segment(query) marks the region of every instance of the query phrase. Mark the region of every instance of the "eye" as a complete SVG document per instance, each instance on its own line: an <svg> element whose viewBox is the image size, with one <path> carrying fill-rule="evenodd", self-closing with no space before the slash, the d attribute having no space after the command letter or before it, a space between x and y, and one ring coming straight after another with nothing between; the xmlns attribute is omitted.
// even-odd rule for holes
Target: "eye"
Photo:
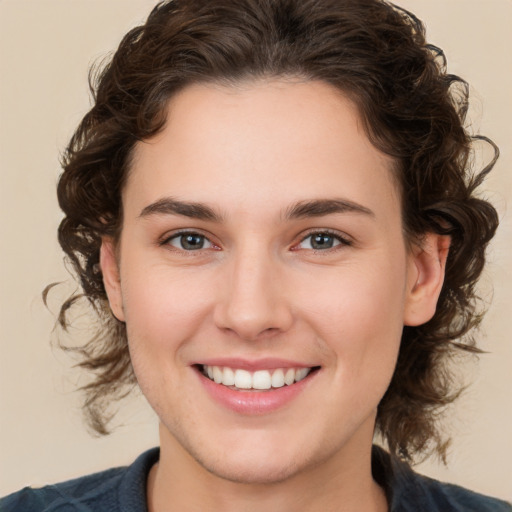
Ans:
<svg viewBox="0 0 512 512"><path fill-rule="evenodd" d="M214 246L212 242L202 234L190 232L183 232L172 236L165 240L164 244L169 245L178 249L186 251L195 251L197 250L213 248Z"/></svg>
<svg viewBox="0 0 512 512"><path fill-rule="evenodd" d="M296 247L298 249L323 250L328 250L340 245L350 245L350 242L338 235L333 234L328 232L314 232L305 237Z"/></svg>

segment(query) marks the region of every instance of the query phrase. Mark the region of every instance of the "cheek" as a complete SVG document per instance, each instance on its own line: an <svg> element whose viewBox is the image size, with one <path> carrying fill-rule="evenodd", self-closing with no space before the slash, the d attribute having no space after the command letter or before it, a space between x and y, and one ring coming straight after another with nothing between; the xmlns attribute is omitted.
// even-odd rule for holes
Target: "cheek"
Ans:
<svg viewBox="0 0 512 512"><path fill-rule="evenodd" d="M378 325L382 327L388 324L403 325L403 316L406 273L402 265L386 265L381 264L372 265L353 265L331 272L324 279L314 274L310 278L294 285L300 297L299 301L303 304L303 309L314 317L322 318L323 325L327 328L332 327L333 331L341 334L353 325L362 323L361 328L371 330Z"/></svg>
<svg viewBox="0 0 512 512"><path fill-rule="evenodd" d="M180 371L186 367L183 361L184 348L203 326L207 315L208 305L206 299L208 295L201 280L193 279L185 272L170 272L169 268L161 265L138 265L136 261L126 261L125 271L121 276L124 309L127 329L128 343L133 367L141 387L146 396L159 395L160 390L170 386L180 386ZM130 272L129 264L137 265L138 272Z"/></svg>
<svg viewBox="0 0 512 512"><path fill-rule="evenodd" d="M194 322L204 309L207 304L207 285L202 278L192 271L187 269L183 271L168 268L166 265L137 265L136 260L131 267L138 271L130 271L130 261L121 276L124 308L127 319L127 323L138 329L149 332L160 331L165 332L172 328L174 332Z"/></svg>
<svg viewBox="0 0 512 512"><path fill-rule="evenodd" d="M158 414L165 410L165 401L161 390L167 390L168 400L176 396L183 396L186 390L182 389L183 375L187 367L182 356L189 341L194 338L204 321L206 304L204 294L200 287L191 285L190 281L184 276L180 278L173 275L165 267L148 266L136 272L126 272L126 277L122 281L123 300L126 322L128 343L132 365L140 387ZM179 402L173 403L173 407L179 407Z"/></svg>
<svg viewBox="0 0 512 512"><path fill-rule="evenodd" d="M347 268L342 270L325 283L321 291L311 283L305 285L299 293L302 297L304 316L331 351L331 357L337 361L337 367L343 380L349 377L360 379L362 375L388 380L393 372L400 343L403 326L405 287L406 274L402 265L390 265L383 267L369 265L358 268ZM312 289L317 291L312 294Z"/></svg>

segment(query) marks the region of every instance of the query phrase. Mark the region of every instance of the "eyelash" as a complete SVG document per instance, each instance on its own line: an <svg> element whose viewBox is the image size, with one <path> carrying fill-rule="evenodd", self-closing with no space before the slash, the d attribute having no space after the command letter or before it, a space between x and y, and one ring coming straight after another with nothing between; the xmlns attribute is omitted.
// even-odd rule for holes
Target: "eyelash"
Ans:
<svg viewBox="0 0 512 512"><path fill-rule="evenodd" d="M190 254L204 250L211 249L219 250L219 247L206 235L197 231L184 230L184 231L175 232L171 236L167 236L159 242L159 246L170 246L175 250ZM315 253L329 253L340 249L347 246L351 246L353 242L339 233L328 229L318 230L319 229L308 232L300 241L291 247L292 251L302 250L297 247L308 239L316 235L319 236L326 236L331 237L339 243L331 247L323 249L318 249L312 248L306 250L311 250ZM205 241L209 242L212 247L192 249L187 250L182 247L175 247L169 242L186 236L190 236L201 237Z"/></svg>
<svg viewBox="0 0 512 512"><path fill-rule="evenodd" d="M184 230L176 232L171 235L166 237L159 242L159 246L168 246L172 247L172 249L186 253L192 253L201 251L206 248L201 247L197 249L193 250L189 250L172 246L170 242L179 238L188 236L201 237L205 241L209 242L213 246L210 248L219 248L215 243L211 241L209 237L201 232L188 230ZM209 247L205 249L210 249Z"/></svg>
<svg viewBox="0 0 512 512"><path fill-rule="evenodd" d="M308 233L301 239L299 243L294 245L291 250L301 250L295 247L301 244L308 239L316 235L320 235L332 237L334 239L340 243L330 248L324 249L309 249L316 253L329 253L341 249L341 248L353 245L352 241L346 237L342 236L339 232L327 229L323 229L319 230L313 230Z"/></svg>

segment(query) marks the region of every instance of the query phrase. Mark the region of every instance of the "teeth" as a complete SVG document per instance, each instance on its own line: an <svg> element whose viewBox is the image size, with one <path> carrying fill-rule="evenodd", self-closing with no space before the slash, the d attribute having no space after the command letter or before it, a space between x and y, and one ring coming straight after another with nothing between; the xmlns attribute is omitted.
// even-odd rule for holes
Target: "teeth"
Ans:
<svg viewBox="0 0 512 512"><path fill-rule="evenodd" d="M286 385L290 385L294 383L295 379L295 371L293 368L289 368L284 375L284 381Z"/></svg>
<svg viewBox="0 0 512 512"><path fill-rule="evenodd" d="M223 371L218 367L213 367L213 378L216 383L221 383L223 378Z"/></svg>
<svg viewBox="0 0 512 512"><path fill-rule="evenodd" d="M252 388L257 389L263 390L271 388L271 376L269 372L265 370L261 370L255 372L252 377Z"/></svg>
<svg viewBox="0 0 512 512"><path fill-rule="evenodd" d="M301 368L297 370L295 376L295 381L297 382L304 379L308 374L310 370L308 369L310 368Z"/></svg>
<svg viewBox="0 0 512 512"><path fill-rule="evenodd" d="M228 367L208 366L203 366L203 373L211 380L219 384L227 386L233 386L239 389L246 389L267 390L273 388L278 388L298 382L304 379L310 372L312 368L281 368L273 370L259 370L252 373L246 370L238 369L233 369Z"/></svg>
<svg viewBox="0 0 512 512"><path fill-rule="evenodd" d="M235 387L242 389L250 389L252 386L252 379L251 375L248 371L242 370L236 370L235 373L235 384L234 382Z"/></svg>
<svg viewBox="0 0 512 512"><path fill-rule="evenodd" d="M278 369L273 372L271 380L271 386L275 388L283 387L285 383L284 372L282 369Z"/></svg>
<svg viewBox="0 0 512 512"><path fill-rule="evenodd" d="M235 385L235 373L231 368L225 367L223 370L223 374L222 383L227 386Z"/></svg>

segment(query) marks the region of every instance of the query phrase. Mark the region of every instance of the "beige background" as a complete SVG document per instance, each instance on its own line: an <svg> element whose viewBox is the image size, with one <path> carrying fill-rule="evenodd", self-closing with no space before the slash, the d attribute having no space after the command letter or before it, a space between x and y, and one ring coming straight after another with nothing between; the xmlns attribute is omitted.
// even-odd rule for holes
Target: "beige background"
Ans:
<svg viewBox="0 0 512 512"><path fill-rule="evenodd" d="M1 330L0 389L0 495L28 484L36 485L66 479L114 465L127 464L141 451L157 443L156 420L140 396L124 407L117 422L122 424L112 436L98 440L87 433L81 420L79 396L72 391L82 380L67 356L49 346L54 318L41 303L40 292L49 281L66 281L49 302L55 313L59 301L74 286L64 268L55 233L60 217L54 191L59 170L58 155L88 106L86 76L88 65L111 50L129 28L143 20L154 0L0 0L0 215ZM502 219L501 230L492 247L485 282L495 282L493 300L480 345L489 352L478 366L469 364L467 375L476 381L452 413L453 419L446 427L455 436L447 469L432 463L420 466L420 470L436 477L512 500L511 384L512 348L510 327L512 296L512 129L512 63L510 58L512 15L512 0L402 0L401 4L426 21L430 40L446 50L451 71L464 76L473 85L473 128L492 137L501 147L502 157L487 184L487 193L497 205Z"/></svg>

